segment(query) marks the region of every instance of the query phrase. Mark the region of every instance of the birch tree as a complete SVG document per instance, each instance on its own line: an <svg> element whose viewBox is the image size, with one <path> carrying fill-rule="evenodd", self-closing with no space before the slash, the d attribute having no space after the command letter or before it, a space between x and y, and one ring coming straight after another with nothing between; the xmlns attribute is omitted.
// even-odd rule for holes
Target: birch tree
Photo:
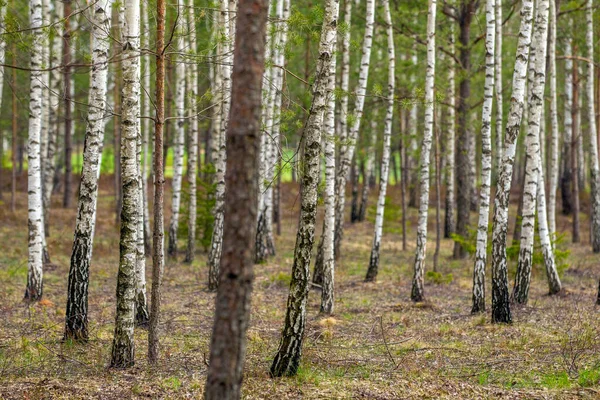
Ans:
<svg viewBox="0 0 600 400"><path fill-rule="evenodd" d="M495 148L496 152L496 173L497 175L501 168L501 162L503 154L503 90L502 67L503 30L502 9L502 0L496 0L495 13L495 69L495 85L496 107L496 123L495 127L496 139L496 144Z"/></svg>
<svg viewBox="0 0 600 400"><path fill-rule="evenodd" d="M495 0L486 0L486 25L485 56L486 62L485 73L484 96L482 115L481 144L482 148L481 169L481 179L480 198L476 250L473 277L472 306L471 313L479 313L485 311L485 270L487 259L487 248L488 234L492 161L492 142L491 131L493 100L495 79L496 9Z"/></svg>
<svg viewBox="0 0 600 400"><path fill-rule="evenodd" d="M550 147L550 151L548 155L549 162L548 177L548 203L547 207L548 219L548 228L551 239L556 231L556 195L558 187L559 157L558 159L559 145L557 88L556 65L556 29L557 31L556 16L557 12L555 0L550 0L549 39L548 48L550 91L550 126L551 132ZM543 143L543 139L540 135L540 142Z"/></svg>
<svg viewBox="0 0 600 400"><path fill-rule="evenodd" d="M572 154L571 147L573 139L572 137L573 125L572 113L573 101L573 62L571 58L571 37L566 35L563 46L565 55L564 68L564 101L563 106L564 124L562 158L561 193L562 205L562 215L570 215L572 211L572 192L571 188L573 175L571 158ZM569 32L572 32L572 19L568 19Z"/></svg>
<svg viewBox="0 0 600 400"><path fill-rule="evenodd" d="M183 57L185 50L185 42L183 25L180 21L178 29L180 36L178 42L178 49L179 57L175 72L176 80L176 87L175 104L177 116L177 120L173 142L173 169L171 214L171 220L169 225L168 246L168 256L175 257L177 253L177 235L179 224L179 218L181 199L181 191L183 175L184 150L185 142L185 120L186 114L185 103L186 81L186 66Z"/></svg>
<svg viewBox="0 0 600 400"><path fill-rule="evenodd" d="M372 246L368 270L366 277L366 281L373 281L377 275L379 264L385 202L389 175L390 157L392 128L394 105L395 79L395 54L393 28L388 0L383 0L384 16L384 20L386 25L387 39L388 67L388 86L387 107L384 126L383 139L383 147L381 171L380 186Z"/></svg>
<svg viewBox="0 0 600 400"><path fill-rule="evenodd" d="M292 272L285 322L278 350L270 369L271 376L295 375L299 367L302 350L302 344L306 320L306 308L309 286L309 270L311 254L314 240L317 200L317 187L320 161L321 131L323 127L324 112L327 106L327 100L331 94L329 82L331 71L331 63L334 56L337 32L339 5L338 0L327 0L325 4L325 10L319 48L319 54L313 86L313 97L308 119L305 126L304 133L305 145L301 205Z"/></svg>
<svg viewBox="0 0 600 400"><path fill-rule="evenodd" d="M533 258L534 230L535 224L537 191L541 164L540 149L540 130L545 82L545 74L547 46L549 4L549 0L537 0L538 7L534 34L531 45L531 62L534 66L530 68L530 75L533 79L530 83L530 95L528 103L528 116L527 135L525 139L526 151L526 173L524 189L522 223L518 264L513 293L513 300L520 304L527 304Z"/></svg>
<svg viewBox="0 0 600 400"><path fill-rule="evenodd" d="M447 138L445 180L446 189L445 208L444 238L450 238L455 232L455 147L456 141L455 137L456 131L455 124L456 102L455 75L455 68L454 61L450 57L451 66L447 69L448 74L447 77L448 81L447 98L448 106L445 114L446 118L446 126ZM449 51L451 55L455 55L455 32L454 23L451 21L448 43Z"/></svg>
<svg viewBox="0 0 600 400"><path fill-rule="evenodd" d="M24 299L28 301L36 301L42 298L43 290L43 238L44 232L42 206L41 169L40 141L41 137L42 111L42 45L43 41L42 20L42 0L29 0L30 26L32 32L33 40L30 49L31 56L30 61L30 91L28 141L27 147L28 169L28 265L27 284Z"/></svg>
<svg viewBox="0 0 600 400"><path fill-rule="evenodd" d="M188 115L190 123L189 138L188 163L188 173L187 173L189 188L188 227L188 234L185 261L191 263L194 259L196 235L197 201L197 168L198 146L198 117L196 116L197 110L197 92L198 68L196 63L193 60L186 70L186 76L188 91ZM188 0L188 8L187 6L188 19L187 23L188 27L189 43L190 53L195 56L196 50L196 35L195 10L193 0Z"/></svg>
<svg viewBox="0 0 600 400"><path fill-rule="evenodd" d="M140 3L135 0L125 0L125 20L123 36L123 80L121 110L122 117L121 138L121 167L123 202L121 214L120 243L120 259L117 280L117 302L115 322L115 327L110 366L118 368L126 368L134 365L134 344L133 337L135 321L137 287L136 286L136 270L138 257L137 242L139 227L140 178L137 155L139 126L138 122L139 112L140 71L139 67L140 57Z"/></svg>
<svg viewBox="0 0 600 400"><path fill-rule="evenodd" d="M365 31L362 48L361 62L359 72L358 84L356 91L356 99L353 114L353 123L347 135L341 143L340 152L340 161L337 172L336 181L336 215L334 241L334 252L336 259L339 257L341 243L343 236L343 230L345 198L345 188L349 170L354 154L357 139L363 112L364 102L368 78L373 35L374 19L375 0L366 0L366 14Z"/></svg>
<svg viewBox="0 0 600 400"><path fill-rule="evenodd" d="M151 68L150 57L150 53L146 52L143 57L144 65L144 69L141 77L142 81L141 99L142 103L142 114L145 118L141 119L143 161L141 165L142 170L143 200L144 239L146 252L150 254L151 242L151 235L148 194L148 180L150 172L149 165L151 161L151 151L149 151L150 120L150 92L151 88L150 83ZM140 45L142 49L149 48L148 16L149 10L148 3L144 3L145 5L141 12L141 25L145 31L141 36Z"/></svg>
<svg viewBox="0 0 600 400"><path fill-rule="evenodd" d="M222 44L223 54L223 63L220 68L221 72L222 92L221 112L220 117L221 119L219 128L216 152L213 154L215 158L215 204L213 208L213 215L214 219L213 230L208 258L209 273L208 286L210 290L216 290L218 285L219 273L219 267L222 249L224 208L225 194L226 150L225 135L227 129L227 125L230 106L231 80L231 67L233 60L233 51L231 43L230 26L230 15L227 0L220 0L221 6L221 19L222 23L221 28L225 39Z"/></svg>
<svg viewBox="0 0 600 400"><path fill-rule="evenodd" d="M414 268L414 273L412 281L411 300L415 302L423 301L424 297L424 276L427 236L427 222L429 202L430 156L433 135L434 101L435 59L435 42L436 12L437 0L429 0L428 7L427 32L427 57L425 91L425 116L423 140L421 146L420 167L419 165L420 195Z"/></svg>
<svg viewBox="0 0 600 400"><path fill-rule="evenodd" d="M518 38L515 64L513 73L511 98L506 130L501 168L497 184L493 221L492 244L492 323L508 323L512 322L509 299L506 248L506 240L508 224L508 215L509 197L518 135L520 130L523 113L526 77L530 46L533 21L533 0L524 0L520 12L521 19Z"/></svg>
<svg viewBox="0 0 600 400"><path fill-rule="evenodd" d="M79 192L78 206L68 282L65 331L64 335L65 339L73 339L87 342L89 336L88 329L88 290L96 217L98 190L104 134L104 122L107 100L107 84L109 49L109 39L111 24L111 9L113 0L101 0L94 4L92 26L92 57L91 62L95 67L91 70L88 114L87 119L82 171Z"/></svg>
<svg viewBox="0 0 600 400"><path fill-rule="evenodd" d="M593 0L587 0L586 5L586 38L587 58L591 60L588 64L586 82L586 90L588 110L588 116L590 148L590 175L591 189L592 211L591 215L592 225L592 230L591 234L592 240L592 248L594 253L600 253L600 166L598 158L598 149L596 119L595 109L594 88L594 30L593 21L594 15Z"/></svg>
<svg viewBox="0 0 600 400"><path fill-rule="evenodd" d="M2 3L0 6L0 34L4 35L6 31L5 22L6 11L8 7L8 3ZM4 36L0 41L0 64L5 64L6 44L6 40ZM4 81L4 66L0 66L0 107L1 109L2 101L1 97Z"/></svg>

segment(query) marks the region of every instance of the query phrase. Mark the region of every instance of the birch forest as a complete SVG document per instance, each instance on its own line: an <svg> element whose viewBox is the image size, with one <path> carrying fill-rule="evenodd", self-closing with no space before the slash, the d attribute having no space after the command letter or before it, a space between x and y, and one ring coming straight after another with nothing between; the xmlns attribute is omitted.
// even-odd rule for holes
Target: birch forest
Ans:
<svg viewBox="0 0 600 400"><path fill-rule="evenodd" d="M600 399L600 0L0 0L0 399L529 399Z"/></svg>

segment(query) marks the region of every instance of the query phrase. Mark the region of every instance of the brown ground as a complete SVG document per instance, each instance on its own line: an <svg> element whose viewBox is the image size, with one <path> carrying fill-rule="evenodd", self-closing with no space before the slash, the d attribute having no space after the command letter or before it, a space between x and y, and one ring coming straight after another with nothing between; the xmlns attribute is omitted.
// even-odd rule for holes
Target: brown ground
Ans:
<svg viewBox="0 0 600 400"><path fill-rule="evenodd" d="M302 366L296 378L269 379L268 369L276 350L283 321L292 261L298 203L296 186L285 185L283 231L276 243L278 254L265 265L257 265L243 396L249 399L327 399L468 398L543 399L600 398L600 325L594 303L597 285L599 256L591 254L587 231L583 232L584 244L571 246L568 235L558 247L572 250L561 273L566 292L560 297L548 297L545 277L539 265L534 271L529 306L514 310L514 324L507 326L491 325L489 315L470 316L472 259L457 262L450 258L453 241L443 240L438 274L429 274L426 287L427 303L412 304L409 299L411 272L415 238L416 210L409 210L408 251L402 251L398 189L390 190L382 251L382 266L377 283L364 284L372 237L375 198L371 196L368 222L347 226L342 259L336 270L336 313L331 319L318 316L319 293L311 292ZM126 372L107 369L113 329L115 281L118 262L118 233L114 220L114 199L109 178L102 183L90 286L91 341L84 346L61 342L75 210L62 210L56 195L51 217L52 234L48 241L53 263L45 269L45 300L32 306L22 303L27 267L25 178L18 194L18 212L13 216L5 203L0 209L0 399L85 398L119 399L130 398L198 398L202 397L212 319L213 294L206 291L205 254L199 254L194 265L171 261L166 268L161 363L151 368L146 361L147 331L136 329L137 365ZM434 218L430 218L429 262L435 246ZM570 222L560 219L558 227L567 231ZM583 228L590 222L582 215Z"/></svg>

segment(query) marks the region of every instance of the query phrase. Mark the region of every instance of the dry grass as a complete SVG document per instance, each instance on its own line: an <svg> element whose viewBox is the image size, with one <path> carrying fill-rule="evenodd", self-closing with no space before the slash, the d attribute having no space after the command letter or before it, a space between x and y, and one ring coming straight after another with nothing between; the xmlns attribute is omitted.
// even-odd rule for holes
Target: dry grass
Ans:
<svg viewBox="0 0 600 400"><path fill-rule="evenodd" d="M382 250L380 274L376 283L363 283L371 245L372 221L347 226L342 258L336 270L336 312L331 318L318 315L319 294L311 291L302 366L295 378L270 379L267 372L277 347L284 315L293 250L298 203L296 187L285 185L283 233L277 240L278 255L264 265L257 265L245 375L244 396L249 399L305 398L310 399L385 399L408 398L477 399L488 398L525 399L600 398L600 327L594 303L597 280L598 256L592 255L587 243L573 247L563 279L567 291L560 297L547 297L545 277L541 268L535 268L529 306L513 310L515 323L509 326L490 325L489 315L470 316L472 260L456 261L451 259L452 241L443 240L439 267L445 283L426 282L427 303L413 304L409 299L415 231L416 210L410 209L409 249L403 253L398 218L398 191L392 187ZM102 183L90 286L91 341L85 346L61 342L69 261L75 210L62 210L56 197L51 217L52 235L48 241L54 265L45 268L45 301L30 306L21 302L26 278L26 192L19 192L17 215L11 215L3 205L0 209L0 398L12 399L71 398L200 398L203 392L214 295L206 291L205 255L199 254L193 265L172 261L166 266L161 363L151 368L146 361L146 330L136 330L137 365L126 372L108 369L113 326L115 281L118 262L118 234L114 221L113 202L110 179ZM432 259L435 239L430 235L428 261ZM569 221L560 219L559 226L567 228Z"/></svg>

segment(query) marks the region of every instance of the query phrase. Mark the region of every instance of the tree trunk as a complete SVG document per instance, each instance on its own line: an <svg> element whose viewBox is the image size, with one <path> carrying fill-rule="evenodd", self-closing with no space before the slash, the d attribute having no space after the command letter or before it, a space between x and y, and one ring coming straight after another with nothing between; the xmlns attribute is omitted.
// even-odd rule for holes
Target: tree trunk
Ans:
<svg viewBox="0 0 600 400"><path fill-rule="evenodd" d="M517 139L520 129L523 114L525 87L533 21L533 0L524 0L521 9L521 20L515 66L513 74L512 91L506 131L502 162L502 166L497 184L494 212L492 240L492 323L508 323L512 322L509 299L506 248L506 236L508 221L508 215L509 199Z"/></svg>
<svg viewBox="0 0 600 400"><path fill-rule="evenodd" d="M150 125L150 93L151 89L150 80L151 70L150 53L143 55L144 67L142 78L143 88L141 91L143 103L142 117L145 117L141 120L142 128L142 146L143 160L142 164L143 206L144 242L145 252L148 256L151 252L151 232L149 211L148 190L148 183L150 172L149 164L151 161L151 154L149 151L149 138L151 126ZM148 27L148 15L149 11L147 3L141 13L141 22L143 27ZM149 48L149 39L147 35L142 35L140 45L142 49Z"/></svg>
<svg viewBox="0 0 600 400"><path fill-rule="evenodd" d="M598 156L598 148L594 93L594 46L593 15L594 11L593 4L593 0L587 0L586 7L586 23L587 25L586 36L587 58L593 62L588 63L586 85L586 91L588 103L588 117L590 148L590 173L591 191L592 213L591 212L592 228L591 234L592 240L592 248L594 253L600 253L600 166Z"/></svg>
<svg viewBox="0 0 600 400"><path fill-rule="evenodd" d="M154 220L152 258L152 278L151 307L148 338L148 359L151 364L155 364L158 360L159 350L159 329L161 298L161 288L164 269L164 191L163 134L165 114L165 95L164 91L165 75L165 24L166 0L157 0L156 17L156 56L155 115L153 163L154 187L154 202L153 206Z"/></svg>
<svg viewBox="0 0 600 400"><path fill-rule="evenodd" d="M196 103L198 79L197 65L193 60L186 70L187 90L189 94L188 114L190 127L189 132L188 163L188 171L187 175L189 187L188 228L188 235L185 262L191 263L194 259L195 251L197 208L197 189L196 185L197 179L198 135L198 128L197 105ZM189 47L192 54L196 54L196 34L194 4L193 0L188 0L187 7L188 18L187 23L189 35Z"/></svg>
<svg viewBox="0 0 600 400"><path fill-rule="evenodd" d="M12 163L11 195L10 209L13 214L16 210L16 191L17 169L17 164L18 142L17 136L18 132L18 120L17 103L18 101L15 90L11 90L12 98L12 144L12 149L11 153ZM15 86L17 82L16 56L16 43L12 43L13 58L12 81L12 85Z"/></svg>
<svg viewBox="0 0 600 400"><path fill-rule="evenodd" d="M366 20L358 82L356 93L356 99L353 116L354 116L353 123L347 135L341 145L340 152L340 164L338 168L336 179L336 215L334 241L334 252L336 260L340 257L341 242L343 238L343 230L346 182L352 159L354 155L358 134L362 117L366 90L369 72L370 59L373 35L375 0L366 0Z"/></svg>
<svg viewBox="0 0 600 400"><path fill-rule="evenodd" d="M117 281L117 303L115 323L115 328L110 366L116 368L127 368L134 365L134 343L133 339L135 321L137 284L136 273L138 258L138 235L143 233L139 231L140 211L140 178L137 155L139 126L138 120L140 108L139 104L140 78L139 59L140 27L140 3L135 0L125 0L123 43L123 79L121 117L122 124L121 141L121 171L123 186L123 204L121 214L120 245L120 260Z"/></svg>
<svg viewBox="0 0 600 400"><path fill-rule="evenodd" d="M574 140L572 136L573 128L573 119L572 115L573 101L573 62L571 58L571 39L568 33L565 37L564 47L565 61L564 73L565 79L564 114L564 125L563 148L562 154L563 168L561 182L562 214L567 215L571 214L572 210L572 184L573 174L571 157L572 157L571 145ZM572 31L572 19L568 19L569 32Z"/></svg>
<svg viewBox="0 0 600 400"><path fill-rule="evenodd" d="M391 142L393 115L394 108L395 76L395 50L394 43L393 28L388 0L383 0L384 16L384 20L386 25L387 37L388 69L388 84L387 107L384 125L383 140L383 147L381 171L380 187L377 205L377 210L373 237L373 241L368 269L366 277L366 281L371 281L376 278L378 271L380 256L380 248L382 236L383 221L389 173Z"/></svg>
<svg viewBox="0 0 600 400"><path fill-rule="evenodd" d="M64 20L63 43L63 69L64 91L64 155L65 165L64 188L63 207L68 209L71 205L72 191L71 185L72 183L72 116L72 100L71 95L72 91L71 86L72 83L70 66L71 62L71 6L72 0L64 0Z"/></svg>
<svg viewBox="0 0 600 400"><path fill-rule="evenodd" d="M550 37L548 45L550 89L550 125L551 131L550 150L548 156L549 163L548 174L549 179L548 186L548 234L552 240L556 231L556 195L558 187L559 154L558 109L556 71L556 32L557 28L556 21L556 16L557 12L555 0L550 0L550 24L549 31ZM543 143L543 138L540 137L540 142Z"/></svg>
<svg viewBox="0 0 600 400"><path fill-rule="evenodd" d="M89 278L96 218L96 210L101 162L104 136L104 119L106 110L109 49L109 38L111 22L111 9L113 0L102 0L94 5L92 32L92 64L96 66L91 71L91 82L88 102L90 106L88 113L81 179L79 190L78 211L76 220L68 283L65 330L64 335L65 339L72 339L80 341L87 341L89 336L88 331L88 292Z"/></svg>
<svg viewBox="0 0 600 400"><path fill-rule="evenodd" d="M371 125L369 141L370 141L369 146L366 150L366 154L365 167L363 177L363 184L361 197L361 201L358 213L358 217L357 221L360 222L364 221L366 214L371 183L371 177L374 171L375 155L375 148L377 141L378 124L377 123L377 113L374 109L371 116Z"/></svg>
<svg viewBox="0 0 600 400"><path fill-rule="evenodd" d="M447 143L446 155L445 184L446 188L445 211L444 238L450 238L455 232L455 210L456 206L455 195L455 148L456 144L455 133L456 92L455 85L455 68L453 63L448 69L448 73L447 77L448 81L447 99L448 105L445 115L447 119L445 124L447 135L446 139ZM450 53L454 56L455 50L454 23L451 21L449 40L448 44ZM449 62L454 63L454 61L451 57Z"/></svg>
<svg viewBox="0 0 600 400"><path fill-rule="evenodd" d="M580 180L578 179L579 175L579 169L583 167L579 164L578 149L581 138L581 126L580 113L581 103L579 89L579 74L577 62L574 60L572 72L572 84L573 102L571 107L572 125L572 140L571 157L573 177L572 176L573 199L572 243L580 243L580 219L579 215L580 207L579 186Z"/></svg>
<svg viewBox="0 0 600 400"><path fill-rule="evenodd" d="M487 261L487 250L490 202L490 192L492 165L492 143L491 130L494 89L495 82L496 40L496 7L495 0L486 0L486 27L485 52L486 62L485 75L484 98L482 114L481 142L482 148L481 171L481 182L479 212L476 249L473 277L472 306L471 313L480 313L485 311L485 269Z"/></svg>
<svg viewBox="0 0 600 400"><path fill-rule="evenodd" d="M42 66L42 0L29 0L30 14L30 24L33 34L30 65L31 69L30 76L29 131L27 150L28 156L28 266L27 283L24 300L29 301L36 301L41 299L43 292L43 237L44 233L43 226L42 201L40 142L42 118L42 74L40 70Z"/></svg>
<svg viewBox="0 0 600 400"><path fill-rule="evenodd" d="M503 90L502 67L503 31L502 0L496 0L495 15L495 85L496 107L496 123L495 127L496 133L496 144L495 148L496 152L496 163L495 167L496 180L502 165L501 167L501 162L503 154Z"/></svg>
<svg viewBox="0 0 600 400"><path fill-rule="evenodd" d="M306 319L306 307L309 285L309 267L314 238L317 201L317 185L319 170L321 135L324 113L327 106L327 99L332 95L328 82L332 71L331 64L334 54L337 32L339 3L335 0L327 0L326 5L319 49L319 55L313 87L313 99L303 136L305 141L304 166L301 206L292 273L285 323L278 351L270 370L271 376L295 375L299 367ZM373 11L373 1L368 8L371 15Z"/></svg>
<svg viewBox="0 0 600 400"><path fill-rule="evenodd" d="M257 175L260 140L260 117L261 85L264 63L265 32L268 9L266 0L239 0L233 74L231 115L227 138L227 148L229 152L227 163L227 201L225 205L225 214L220 285L215 303L215 320L212 334L210 360L204 398L210 400L231 400L240 398L246 347L246 334L249 322L250 298L252 290L255 230L257 214Z"/></svg>
<svg viewBox="0 0 600 400"><path fill-rule="evenodd" d="M437 0L429 0L427 28L427 57L425 91L425 111L424 132L420 156L420 195L418 219L416 248L414 266L414 273L412 282L411 297L411 301L418 302L424 300L424 276L427 236L427 222L429 202L429 185L430 155L432 143L434 111L434 89L435 67L435 52L436 12Z"/></svg>
<svg viewBox="0 0 600 400"><path fill-rule="evenodd" d="M546 61L548 30L549 0L538 0L538 8L533 39L531 45L531 62L535 63L532 70L530 66L530 76L533 76L533 81L530 81L530 95L528 103L528 110L529 114L526 139L527 159L527 164L525 181L522 225L518 264L513 293L513 300L520 304L527 304L533 261L533 253L535 218L539 176L542 163L540 155L540 128L542 117L545 82Z"/></svg>
<svg viewBox="0 0 600 400"><path fill-rule="evenodd" d="M406 236L407 223L406 212L407 214L406 199L406 194L408 175L406 147L404 144L404 139L402 136L400 139L400 150L401 180L401 202L402 214L401 218L402 228L402 250L406 252L407 246L407 234Z"/></svg>

